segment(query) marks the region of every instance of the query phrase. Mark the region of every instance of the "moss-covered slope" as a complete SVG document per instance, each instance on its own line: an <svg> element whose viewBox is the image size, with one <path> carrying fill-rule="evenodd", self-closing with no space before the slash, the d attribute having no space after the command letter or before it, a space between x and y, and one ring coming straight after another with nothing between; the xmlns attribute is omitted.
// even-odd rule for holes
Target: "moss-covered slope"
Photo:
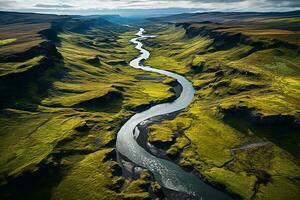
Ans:
<svg viewBox="0 0 300 200"><path fill-rule="evenodd" d="M116 133L122 123L137 111L152 104L158 103L174 97L171 87L172 80L168 80L153 74L145 74L152 79L137 78L145 76L144 72L131 68L128 63L138 54L129 41L133 37L136 30L110 23L102 19L88 20L82 19L65 18L53 20L48 26L47 32L33 32L46 44L50 44L49 48L33 45L32 50L25 49L15 54L13 60L11 52L1 60L0 90L1 94L0 117L1 152L0 157L0 199L108 199L146 199L155 194L154 190L159 190L147 172L141 172L136 180L127 180L121 177L121 170L116 161L115 143ZM0 52L8 48L14 49L15 41L1 45ZM32 27L24 24L24 29ZM18 26L12 22L10 26Z"/></svg>
<svg viewBox="0 0 300 200"><path fill-rule="evenodd" d="M271 44L259 36L240 36L222 29L222 24L216 24L208 22L194 24L186 23L171 25L159 25L154 29L147 27L150 32L159 36L146 42L147 48L153 54L147 62L151 66L177 72L184 75L191 80L197 91L193 102L178 118L151 127L149 141L158 147L164 149L170 158L177 160L179 164L189 170L195 170L209 182L219 187L224 187L227 191L244 199L299 199L299 177L300 173L299 160L299 118L300 101L299 78L300 54L293 46L287 46L283 43ZM249 27L245 26L240 28L246 31ZM237 36L241 37L241 40L236 40Z"/></svg>

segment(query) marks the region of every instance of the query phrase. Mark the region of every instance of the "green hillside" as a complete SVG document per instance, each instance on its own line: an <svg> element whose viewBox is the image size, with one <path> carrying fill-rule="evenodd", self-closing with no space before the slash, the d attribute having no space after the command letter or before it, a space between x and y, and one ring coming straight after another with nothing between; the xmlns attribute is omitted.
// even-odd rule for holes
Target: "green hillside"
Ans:
<svg viewBox="0 0 300 200"><path fill-rule="evenodd" d="M281 19L258 20L254 23L263 24L259 28L251 23L233 27L229 23L199 22L189 22L191 18L180 18L181 23L157 23L155 28L149 26L150 33L158 36L147 41L147 48L152 54L146 64L155 67L176 72L188 77L197 90L193 103L175 119L163 122L159 125L152 125L149 140L159 148L163 148L167 155L188 170L194 170L205 178L210 183L224 187L228 191L244 199L297 199L299 195L299 177L300 173L299 162L299 152L300 86L299 72L300 60L298 41L293 39L299 37L298 30L287 33L285 28L272 27L262 28L270 26L270 22L283 22ZM294 23L299 23L293 18L283 21L295 29ZM166 132L168 136L159 133Z"/></svg>
<svg viewBox="0 0 300 200"><path fill-rule="evenodd" d="M131 68L127 63L138 54L129 42L136 30L113 24L101 18L91 20L57 17L49 22L41 20L40 16L26 14L26 21L29 25L18 26L18 22L8 20L2 29L15 30L16 35L8 35L16 40L9 42L4 42L0 49L1 54L0 83L1 104L0 121L1 147L0 166L0 199L78 199L82 197L86 199L100 199L108 195L111 199L128 198L145 198L149 196L149 192L156 182L151 183L146 171L139 180L128 180L122 177L120 173L121 169L116 162L116 153L114 149L116 136L116 132L124 120L128 119L133 113L150 104L158 103L174 97L170 85L148 80L136 80L137 76L145 75L145 73ZM1 37L6 41L5 32L1 31ZM74 189L70 191L70 183Z"/></svg>
<svg viewBox="0 0 300 200"><path fill-rule="evenodd" d="M146 33L157 36L143 41L145 47L151 54L145 65L178 73L191 81L196 92L192 103L185 110L155 119L145 126L138 143L153 155L173 162L200 178L206 183L230 195L233 199L290 200L299 199L300 175L300 76L300 40L299 12L275 13L204 13L185 14L151 19L146 22L139 19L128 19L117 16L84 16L47 15L27 13L0 12L0 199L6 200L23 199L75 200L82 199L92 200L99 199L193 199L193 196L162 188L149 171L136 166L116 151L116 139L118 131L131 116L154 105L175 100L181 88L176 80L161 75L132 68L128 63L140 54L130 42L140 27L145 27ZM129 173L120 163L133 171ZM154 152L146 146L153 145Z"/></svg>

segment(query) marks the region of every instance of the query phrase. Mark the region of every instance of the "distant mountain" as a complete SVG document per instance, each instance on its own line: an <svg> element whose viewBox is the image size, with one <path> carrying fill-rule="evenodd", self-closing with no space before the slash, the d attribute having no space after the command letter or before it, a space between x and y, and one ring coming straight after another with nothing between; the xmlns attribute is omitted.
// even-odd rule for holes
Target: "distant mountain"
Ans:
<svg viewBox="0 0 300 200"><path fill-rule="evenodd" d="M61 15L45 14L27 13L9 12L0 11L0 25L10 24L23 23L28 24L28 23L32 24L37 23L49 23L57 19L65 18L68 16Z"/></svg>
<svg viewBox="0 0 300 200"><path fill-rule="evenodd" d="M114 26L114 24L107 20L101 17L97 17L99 18L83 19L73 19L67 22L68 23L64 26L67 27L69 27L70 30L74 32L78 32L82 33L89 30L93 28L97 28L112 27Z"/></svg>
<svg viewBox="0 0 300 200"><path fill-rule="evenodd" d="M172 15L164 17L150 18L150 20L154 21L169 22L177 23L182 22L199 22L208 21L220 23L234 23L249 22L257 19L266 18L275 18L296 17L300 17L300 11L294 11L290 12L216 12L194 13L186 13L174 15Z"/></svg>
<svg viewBox="0 0 300 200"><path fill-rule="evenodd" d="M98 18L104 19L114 24L123 25L130 25L140 23L147 21L146 19L138 17L125 17L118 15L91 15L87 16L78 16L75 18L80 19L100 19Z"/></svg>

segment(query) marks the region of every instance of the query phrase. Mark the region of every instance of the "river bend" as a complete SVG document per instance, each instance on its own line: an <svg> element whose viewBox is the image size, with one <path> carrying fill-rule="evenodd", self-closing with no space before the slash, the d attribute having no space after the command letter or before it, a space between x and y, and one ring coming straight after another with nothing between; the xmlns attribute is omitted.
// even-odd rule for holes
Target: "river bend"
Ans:
<svg viewBox="0 0 300 200"><path fill-rule="evenodd" d="M187 79L182 76L172 72L164 70L152 68L152 67L143 65L142 61L149 58L150 54L147 50L143 49L143 44L141 41L153 36L144 35L144 30L142 27L136 35L138 36L130 41L137 46L134 47L140 51L140 55L130 62L130 66L139 69L150 72L153 72L165 75L176 79L182 87L182 91L179 97L171 103L164 103L157 105L155 105L144 111L134 115L122 126L117 135L116 147L118 152L137 165L147 169L153 174L155 179L164 187L168 189L186 193L198 199L209 200L222 200L231 199L228 195L210 186L194 175L185 171L177 165L175 163L156 157L141 147L137 142L135 138L139 131L137 126L147 120L154 117L164 115L178 111L179 111L187 107L192 101L195 91L191 83Z"/></svg>

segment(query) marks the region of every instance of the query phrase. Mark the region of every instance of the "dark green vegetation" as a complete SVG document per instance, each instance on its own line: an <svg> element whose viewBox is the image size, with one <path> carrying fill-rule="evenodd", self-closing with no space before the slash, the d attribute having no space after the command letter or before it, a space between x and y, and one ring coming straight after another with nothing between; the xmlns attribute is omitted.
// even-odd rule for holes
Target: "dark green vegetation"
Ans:
<svg viewBox="0 0 300 200"><path fill-rule="evenodd" d="M244 199L299 199L300 175L299 159L300 131L300 91L299 12L294 12L291 17L276 16L252 16L245 17L240 14L230 15L220 13L202 14L186 14L157 19L161 23L156 24L156 28L148 27L152 35L157 33L158 37L147 41L147 48L152 54L147 63L154 67L174 71L184 75L191 80L197 90L195 99L191 106L183 112L175 119L151 127L149 141L158 147L165 150L166 154L188 170L194 170L203 176L210 183L224 187L230 192ZM161 22L169 22L163 26Z"/></svg>
<svg viewBox="0 0 300 200"><path fill-rule="evenodd" d="M133 199L163 198L161 189L147 171L142 171L136 180L122 178L122 171L117 162L115 147L116 133L127 118L151 105L175 99L172 90L173 80L160 76L133 69L127 63L139 54L129 42L139 28L119 25L125 20L117 17L88 17L24 14L0 12L0 194L0 199ZM148 140L166 153L168 157L186 169L202 175L206 181L220 188L224 188L236 197L246 199L299 199L300 175L299 161L300 129L300 93L299 12L277 14L237 13L186 14L157 19L144 28L158 37L144 41L147 49L152 53L146 64L185 75L193 84L197 92L193 103L176 118L155 125L151 125Z"/></svg>

